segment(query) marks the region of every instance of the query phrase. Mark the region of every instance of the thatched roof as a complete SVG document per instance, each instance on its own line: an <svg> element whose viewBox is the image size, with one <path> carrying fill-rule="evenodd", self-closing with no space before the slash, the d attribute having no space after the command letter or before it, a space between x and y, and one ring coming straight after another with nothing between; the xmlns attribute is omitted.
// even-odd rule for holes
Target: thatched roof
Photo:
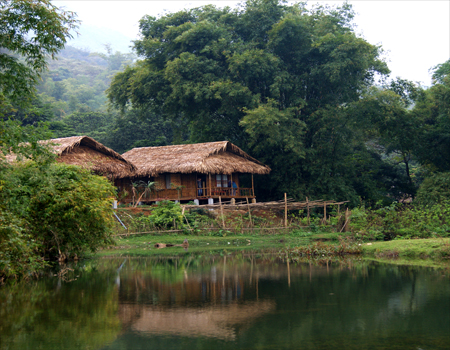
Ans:
<svg viewBox="0 0 450 350"><path fill-rule="evenodd" d="M89 137L85 136L72 136L74 137L59 138L40 141L43 144L50 145L55 154L58 156L57 161L68 164L80 166L89 169L98 174L110 177L120 178L132 176L136 168L132 163L123 158L120 154ZM16 156L12 154L7 156L8 161L14 161Z"/></svg>
<svg viewBox="0 0 450 350"><path fill-rule="evenodd" d="M58 161L91 169L93 171L98 174L114 176L116 178L131 177L136 168L131 162L123 158L120 154L89 137L85 136L75 136L73 137L60 138L43 141L44 143L51 144L53 149L58 156Z"/></svg>
<svg viewBox="0 0 450 350"><path fill-rule="evenodd" d="M154 147L145 147L135 148L123 154L124 158L136 165L137 169L135 176L156 176L162 173L185 173L224 174L239 173L268 174L271 169L246 153L239 148L228 141L215 142Z"/></svg>

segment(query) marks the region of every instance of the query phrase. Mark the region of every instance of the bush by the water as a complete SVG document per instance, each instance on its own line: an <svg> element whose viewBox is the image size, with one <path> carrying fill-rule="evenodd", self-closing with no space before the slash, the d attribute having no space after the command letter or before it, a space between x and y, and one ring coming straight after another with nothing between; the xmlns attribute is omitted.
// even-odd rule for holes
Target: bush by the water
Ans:
<svg viewBox="0 0 450 350"><path fill-rule="evenodd" d="M357 240L354 240L350 237L343 237L339 239L339 244L330 244L322 242L316 242L310 245L304 246L299 246L295 248L291 249L286 249L283 253L281 257L287 259L294 262L301 258L305 257L312 258L327 258L337 256L353 255L357 255L362 253L361 243Z"/></svg>
<svg viewBox="0 0 450 350"><path fill-rule="evenodd" d="M176 229L185 230L191 232L209 220L209 217L198 212L202 209L183 212L180 204L172 201L162 201L152 208L151 215L143 215L136 217L132 220L132 231L142 232L148 230L165 230Z"/></svg>
<svg viewBox="0 0 450 350"><path fill-rule="evenodd" d="M112 200L115 194L113 185L104 177L93 175L88 171L77 167L53 162L40 164L32 161L14 165L15 166L3 166L0 173L0 279L14 277L18 278L32 275L46 265L45 260L72 258L81 255L87 250L94 251L99 247L113 243L111 238L113 219Z"/></svg>
<svg viewBox="0 0 450 350"><path fill-rule="evenodd" d="M363 206L352 210L351 223L351 227L353 232L363 239L389 240L394 239L442 237L450 237L450 201L444 201L432 205L408 204L394 203L389 206L374 210L368 209Z"/></svg>

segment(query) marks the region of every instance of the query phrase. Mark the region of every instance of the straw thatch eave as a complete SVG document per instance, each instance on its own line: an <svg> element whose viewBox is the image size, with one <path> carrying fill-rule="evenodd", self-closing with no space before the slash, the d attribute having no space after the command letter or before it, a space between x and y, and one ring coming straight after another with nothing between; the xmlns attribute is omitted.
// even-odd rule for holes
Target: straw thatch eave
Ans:
<svg viewBox="0 0 450 350"><path fill-rule="evenodd" d="M268 174L271 169L246 153L229 141L215 142L155 147L145 147L135 148L123 154L123 157L134 164L138 168L134 176L157 176L163 173L192 173L215 174L249 173L252 174Z"/></svg>
<svg viewBox="0 0 450 350"><path fill-rule="evenodd" d="M120 178L128 177L132 176L136 168L132 163L125 159L118 153L87 136L73 136L75 137L60 138L43 141L43 143L49 144L58 156L58 161L87 168L98 174Z"/></svg>
<svg viewBox="0 0 450 350"><path fill-rule="evenodd" d="M97 174L106 176L110 178L121 178L133 176L136 168L132 163L125 159L118 153L87 136L72 136L74 137L59 138L40 141L41 144L49 146L51 150L58 156L57 161L63 163L79 166L90 170ZM15 161L15 155L11 154L6 157L9 162Z"/></svg>

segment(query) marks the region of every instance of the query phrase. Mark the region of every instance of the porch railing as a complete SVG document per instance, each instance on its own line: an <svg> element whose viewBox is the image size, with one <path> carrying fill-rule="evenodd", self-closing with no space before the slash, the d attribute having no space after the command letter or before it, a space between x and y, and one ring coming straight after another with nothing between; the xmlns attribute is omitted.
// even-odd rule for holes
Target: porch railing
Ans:
<svg viewBox="0 0 450 350"><path fill-rule="evenodd" d="M142 191L133 197L130 190L126 189L129 194L125 198L121 199L127 202L136 201L140 197L140 201L151 201L174 200L190 200L206 198L218 198L219 196L225 199L228 198L244 198L246 197L253 198L254 194L252 188L241 188L219 187L210 188L193 188L171 189L167 189L147 191L141 198Z"/></svg>

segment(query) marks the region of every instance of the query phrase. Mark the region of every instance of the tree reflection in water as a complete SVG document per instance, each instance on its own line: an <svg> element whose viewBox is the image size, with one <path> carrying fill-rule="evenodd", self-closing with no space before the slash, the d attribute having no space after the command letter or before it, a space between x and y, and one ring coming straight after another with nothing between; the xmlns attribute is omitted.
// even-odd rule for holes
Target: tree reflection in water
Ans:
<svg viewBox="0 0 450 350"><path fill-rule="evenodd" d="M75 268L74 276L79 275L76 280L66 283L53 276L31 284L2 289L0 311L1 338L0 348L17 349L37 348L54 349L185 349L194 348L237 349L241 348L288 349L370 348L411 349L423 348L446 349L450 341L450 282L448 270L379 264L374 262L349 260L333 261L329 260L300 263L288 263L273 252L266 253L246 251L232 254L203 253L202 255L187 253L171 257L128 258L100 259Z"/></svg>

